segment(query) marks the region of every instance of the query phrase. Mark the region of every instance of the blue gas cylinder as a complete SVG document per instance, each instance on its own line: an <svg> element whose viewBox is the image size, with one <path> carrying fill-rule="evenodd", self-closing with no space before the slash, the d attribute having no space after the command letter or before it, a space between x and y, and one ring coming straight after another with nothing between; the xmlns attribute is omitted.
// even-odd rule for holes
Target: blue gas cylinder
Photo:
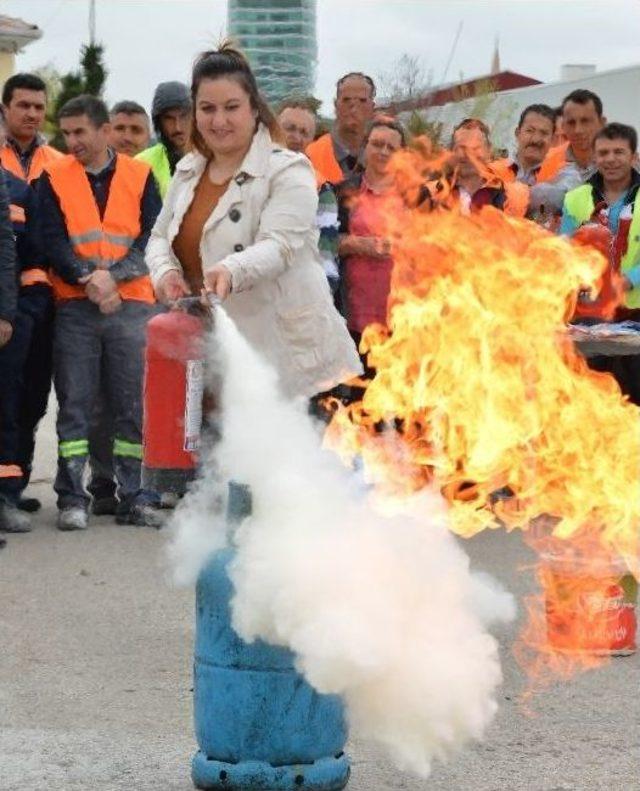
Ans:
<svg viewBox="0 0 640 791"><path fill-rule="evenodd" d="M196 737L200 748L192 761L192 778L196 788L256 791L277 791L289 789L332 791L344 788L348 781L350 768L344 749L347 733L343 706L339 697L319 694L295 671L292 652L257 641L249 645L241 640L231 626L229 604L234 592L227 571L234 550L225 548L214 556L198 577L196 593L196 630L194 668L194 713ZM238 518L238 500L235 496L231 509Z"/></svg>

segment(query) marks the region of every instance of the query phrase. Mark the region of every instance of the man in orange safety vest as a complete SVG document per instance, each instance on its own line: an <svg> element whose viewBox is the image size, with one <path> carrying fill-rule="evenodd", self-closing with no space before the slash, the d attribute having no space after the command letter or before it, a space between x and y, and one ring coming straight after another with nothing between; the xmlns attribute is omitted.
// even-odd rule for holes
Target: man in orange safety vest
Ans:
<svg viewBox="0 0 640 791"><path fill-rule="evenodd" d="M143 360L146 323L155 312L154 295L144 257L147 240L161 206L159 193L149 165L113 151L108 144L110 129L108 109L100 99L85 95L69 100L59 112L59 125L70 154L46 168L38 186L43 241L51 264L56 310L54 338L54 380L59 406L57 425L59 445L58 471L54 486L58 496L58 528L65 531L86 528L89 499L83 480L89 449L88 437L92 412L100 386L104 387L114 423L113 455L118 499L116 522L160 526L155 500L141 489L141 436Z"/></svg>

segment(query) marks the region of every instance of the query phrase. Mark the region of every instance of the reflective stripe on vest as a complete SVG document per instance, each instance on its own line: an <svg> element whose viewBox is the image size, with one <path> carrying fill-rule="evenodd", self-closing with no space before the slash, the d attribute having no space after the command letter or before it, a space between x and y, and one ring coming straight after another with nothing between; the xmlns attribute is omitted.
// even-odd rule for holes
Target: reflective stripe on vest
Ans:
<svg viewBox="0 0 640 791"><path fill-rule="evenodd" d="M16 465L10 464L0 464L0 478L22 478L22 471L20 467Z"/></svg>
<svg viewBox="0 0 640 791"><path fill-rule="evenodd" d="M135 159L139 160L148 164L151 168L159 189L161 197L164 200L172 177L170 167L169 161L165 146L161 142L137 154Z"/></svg>
<svg viewBox="0 0 640 791"><path fill-rule="evenodd" d="M69 240L74 247L91 242L98 242L105 240L114 245L121 246L129 248L134 242L136 237L112 234L104 231L90 231L84 234L70 235Z"/></svg>
<svg viewBox="0 0 640 791"><path fill-rule="evenodd" d="M98 267L108 269L111 263L125 256L140 233L140 209L145 186L149 175L149 166L125 156L116 155L115 171L112 178L104 217L101 219L87 175L81 164L72 156L67 156L60 162L47 169L52 188L57 196L65 221L70 242L76 255ZM122 299L130 299L151 303L155 301L149 276L145 275L126 282L118 283L118 291ZM80 299L86 297L85 287L66 283L53 272L51 277L55 298L60 299Z"/></svg>
<svg viewBox="0 0 640 791"><path fill-rule="evenodd" d="M22 270L20 277L20 285L23 287L27 287L35 285L44 285L51 286L51 281L46 270L39 268L30 268L32 269Z"/></svg>
<svg viewBox="0 0 640 791"><path fill-rule="evenodd" d="M587 223L591 218L595 209L595 204L593 196L593 187L589 184L584 184L568 192L565 198L564 208L578 226ZM622 273L629 270L640 262L640 188L636 195L633 206L632 220L629 229L626 254L621 259L620 266ZM625 293L624 305L631 308L640 308L640 288L634 288Z"/></svg>
<svg viewBox="0 0 640 791"><path fill-rule="evenodd" d="M345 177L335 155L332 138L329 132L316 140L307 147L306 153L314 168L316 175L317 184L320 186L324 183L329 182L335 185L343 181Z"/></svg>
<svg viewBox="0 0 640 791"><path fill-rule="evenodd" d="M0 162L4 168L12 173L21 180L30 182L38 178L46 167L61 159L63 154L50 146L46 145L41 145L37 146L30 161L28 170L25 174L22 164L12 146L7 142L0 150Z"/></svg>
<svg viewBox="0 0 640 791"><path fill-rule="evenodd" d="M17 223L22 224L26 223L26 213L24 207L20 206L16 204L10 204L10 218L12 223Z"/></svg>
<svg viewBox="0 0 640 791"><path fill-rule="evenodd" d="M76 440L60 441L58 447L59 458L69 458L88 455L89 449L89 444L87 439Z"/></svg>

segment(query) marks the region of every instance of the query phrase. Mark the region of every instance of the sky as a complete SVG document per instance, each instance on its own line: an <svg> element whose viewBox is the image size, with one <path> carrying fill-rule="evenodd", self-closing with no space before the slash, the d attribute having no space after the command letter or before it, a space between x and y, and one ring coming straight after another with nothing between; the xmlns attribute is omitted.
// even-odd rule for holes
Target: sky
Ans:
<svg viewBox="0 0 640 791"><path fill-rule="evenodd" d="M640 0L458 0L317 0L318 56L316 94L324 103L321 111L330 116L336 78L349 71L365 71L376 79L389 70L403 53L419 57L426 73L431 73L433 84L488 74L497 37L502 68L525 74L546 82L558 80L561 65L567 63L594 63L599 71L640 63ZM149 107L156 83L177 78L188 82L191 63L197 53L216 44L226 32L226 0L97 0L97 40L105 45L109 75L104 96L108 104L131 98ZM0 12L39 25L44 34L41 40L28 46L17 58L17 69L27 71L50 63L63 72L77 67L80 46L88 40L88 0L0 0Z"/></svg>

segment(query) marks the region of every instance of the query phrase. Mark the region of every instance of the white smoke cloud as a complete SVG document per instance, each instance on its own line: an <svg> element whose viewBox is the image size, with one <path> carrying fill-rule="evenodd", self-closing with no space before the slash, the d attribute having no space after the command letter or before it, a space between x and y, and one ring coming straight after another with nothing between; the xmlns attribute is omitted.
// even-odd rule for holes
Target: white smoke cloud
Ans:
<svg viewBox="0 0 640 791"><path fill-rule="evenodd" d="M471 739L480 739L498 707L493 696L501 679L496 640L485 631L487 622L512 619L515 609L513 599L491 577L470 574L468 559L447 529L445 504L436 493L423 492L393 510L375 503L375 496L329 452L321 450L319 434L302 403L293 404L279 396L275 374L247 345L223 311L218 312L210 362L221 374L222 439L211 454L216 464L177 515L178 529L171 548L178 581L192 582L209 555L226 541L220 507L213 507L222 480L231 479L250 485L254 511L236 533L237 555L229 570L237 592L231 606L234 629L247 641L259 638L294 650L298 669L318 691L343 695L353 735L382 743L400 768L427 776L434 758L445 759Z"/></svg>

